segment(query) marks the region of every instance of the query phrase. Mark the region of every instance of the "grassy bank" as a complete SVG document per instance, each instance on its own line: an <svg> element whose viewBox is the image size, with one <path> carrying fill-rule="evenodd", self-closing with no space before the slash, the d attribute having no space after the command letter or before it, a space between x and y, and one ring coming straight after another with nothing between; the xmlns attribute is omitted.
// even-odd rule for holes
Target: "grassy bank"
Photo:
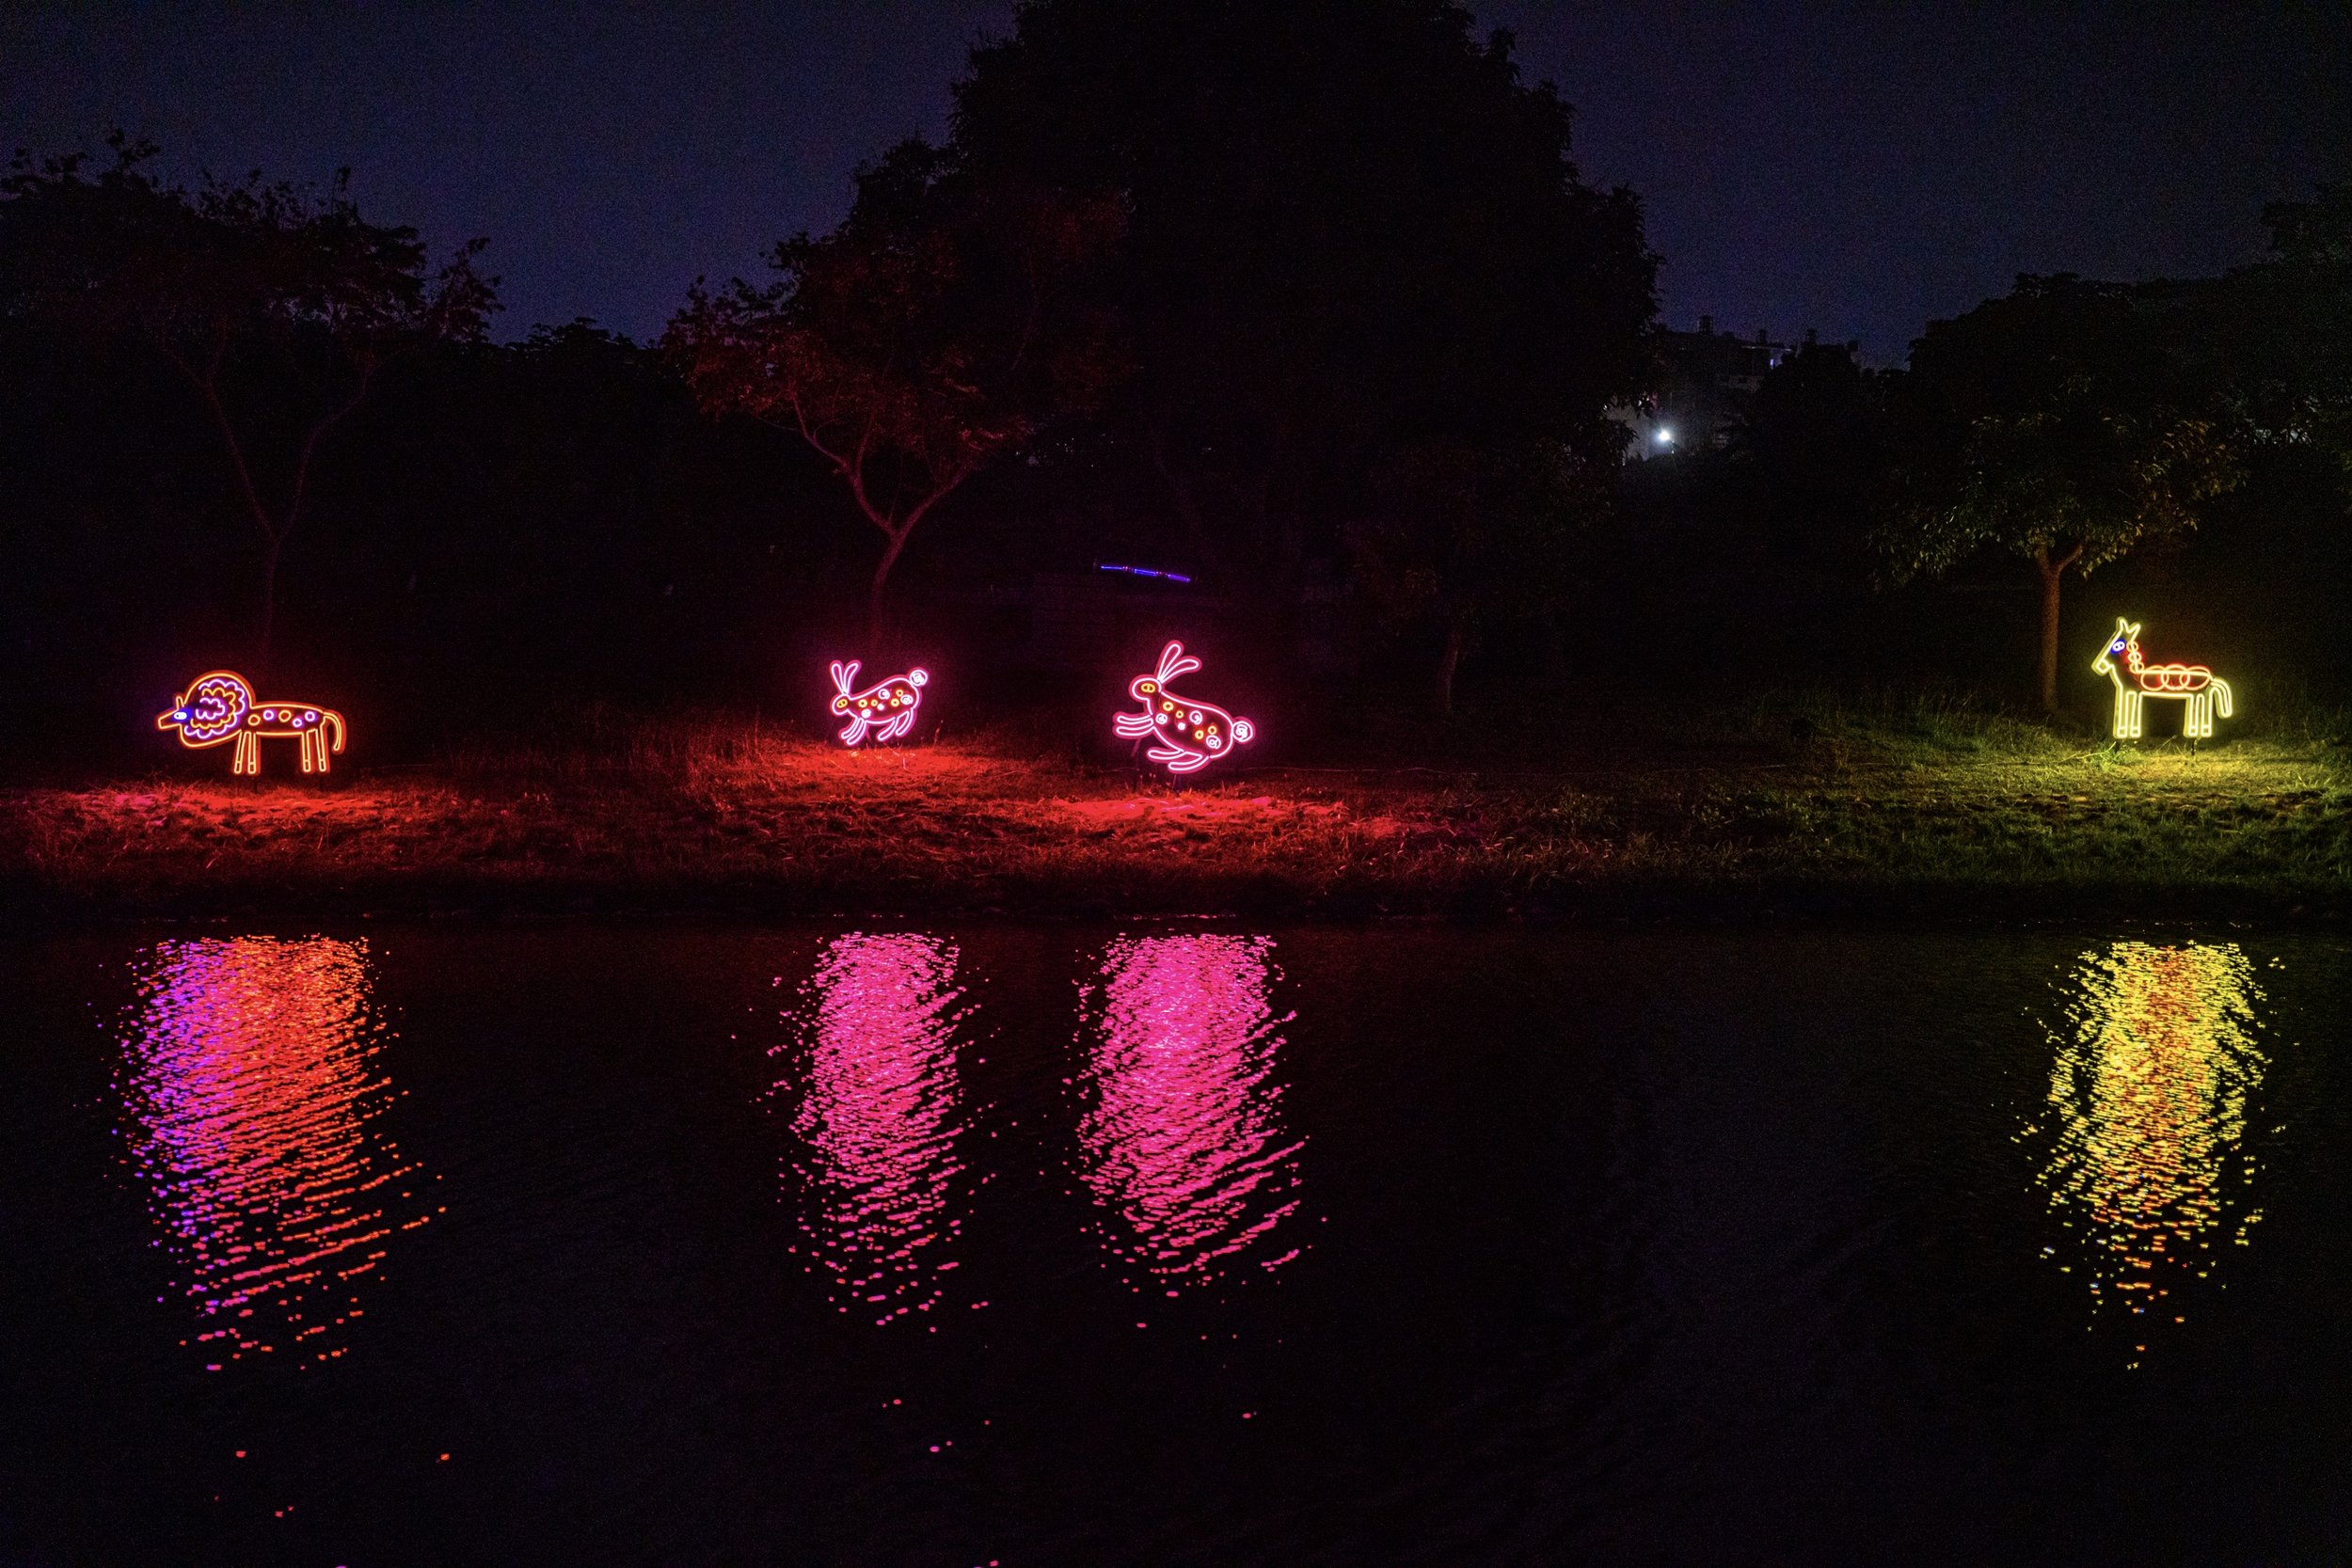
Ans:
<svg viewBox="0 0 2352 1568"><path fill-rule="evenodd" d="M1374 734L1303 766L1258 768L1183 789L1041 752L1032 736L1009 732L938 745L860 752L724 721L622 726L593 744L460 753L396 773L349 768L326 788L280 771L258 784L217 778L211 754L139 781L0 791L0 902L15 916L707 911L882 913L965 911L1099 915L1226 911L1335 917L1683 912L2145 917L2331 915L2352 910L2352 768L2333 714L2297 716L2193 753L2176 740L2117 753L2089 738L1961 705L1772 701L1673 726L1598 722L1576 744L1479 723L1414 734L1414 765Z"/></svg>

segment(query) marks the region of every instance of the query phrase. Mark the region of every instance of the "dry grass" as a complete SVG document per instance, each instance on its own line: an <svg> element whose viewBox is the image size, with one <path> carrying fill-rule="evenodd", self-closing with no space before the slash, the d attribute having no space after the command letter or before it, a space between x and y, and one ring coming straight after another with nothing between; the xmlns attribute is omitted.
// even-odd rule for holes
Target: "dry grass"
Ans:
<svg viewBox="0 0 2352 1568"><path fill-rule="evenodd" d="M890 912L952 909L1055 913L1217 912L1470 914L1629 910L2189 914L2331 911L2347 907L2352 794L2336 721L2326 714L2193 754L2176 743L2120 754L1965 705L1915 701L1866 708L1780 701L1642 736L1613 735L1577 752L1498 756L1490 736L1454 768L1266 768L1184 790L1030 755L1012 738L859 752L712 719L644 725L600 715L577 734L538 748L464 752L416 772L232 783L184 770L134 784L0 792L0 897L20 913L660 910Z"/></svg>

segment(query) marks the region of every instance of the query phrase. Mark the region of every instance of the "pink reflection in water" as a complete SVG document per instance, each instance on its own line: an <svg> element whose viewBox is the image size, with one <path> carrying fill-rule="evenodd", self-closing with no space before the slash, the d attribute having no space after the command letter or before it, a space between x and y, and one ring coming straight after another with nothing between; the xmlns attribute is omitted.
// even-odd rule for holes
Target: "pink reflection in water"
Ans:
<svg viewBox="0 0 2352 1568"><path fill-rule="evenodd" d="M371 1013L364 945L325 938L170 940L157 944L137 981L140 1003L126 1041L122 1084L132 1163L150 1186L163 1241L207 1326L195 1338L219 1364L252 1354L291 1353L301 1364L342 1356L338 1329L362 1314L357 1282L384 1259L392 1234L425 1224L417 1171L371 1123L393 1096L386 1079L370 1069L385 1031Z"/></svg>
<svg viewBox="0 0 2352 1568"><path fill-rule="evenodd" d="M941 1275L958 1266L947 1253L962 1221L951 1209L963 1165L954 1150L961 1108L954 1048L957 952L950 944L922 934L852 934L833 941L803 990L799 1071L777 1084L780 1094L802 1090L794 1125L806 1149L802 1164L812 1200L803 1213L818 1260L833 1275L833 1297L843 1312L870 1311L878 1324L932 1308L944 1293Z"/></svg>
<svg viewBox="0 0 2352 1568"><path fill-rule="evenodd" d="M1271 940L1220 934L1119 940L1104 957L1102 986L1086 988L1089 1004L1099 996L1098 1037L1085 1079L1093 1100L1080 1125L1088 1186L1123 1223L1107 1227L1111 1246L1170 1287L1210 1281L1249 1250L1271 1251L1265 1240L1295 1209L1299 1140L1290 1139L1278 1116L1281 1087L1271 1076L1280 1043L1269 1006ZM1296 1255L1295 1249L1260 1260L1270 1269Z"/></svg>

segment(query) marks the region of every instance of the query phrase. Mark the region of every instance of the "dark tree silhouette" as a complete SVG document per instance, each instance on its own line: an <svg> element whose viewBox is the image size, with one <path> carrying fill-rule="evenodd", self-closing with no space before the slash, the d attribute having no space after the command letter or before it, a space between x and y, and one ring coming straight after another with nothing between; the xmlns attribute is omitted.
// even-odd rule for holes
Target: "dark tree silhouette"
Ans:
<svg viewBox="0 0 2352 1568"><path fill-rule="evenodd" d="M1877 536L1894 579L1942 572L1990 546L2031 560L2042 585L2037 694L2045 712L2056 710L2061 582L2070 568L2086 574L2153 540L2195 528L2204 504L2240 482L2237 441L2205 392L2185 376L2127 289L2065 277L2026 277L2013 293L1950 323L1935 323L1915 345L1894 416L1898 454Z"/></svg>
<svg viewBox="0 0 2352 1568"><path fill-rule="evenodd" d="M1247 7L1221 0L1029 0L1007 40L978 50L956 98L955 144L971 166L1044 187L1113 196L1130 214L1129 237L1101 280L1132 341L1137 371L1112 409L1117 434L1140 468L1155 475L1198 558L1279 619L1296 605L1306 559L1331 552L1389 455L1443 441L1513 450L1525 441L1567 443L1592 463L1614 461L1605 405L1643 390L1656 274L1632 194L1587 186L1568 156L1570 112L1549 87L1520 82L1506 34L1476 40L1469 12L1442 0L1293 0Z"/></svg>
<svg viewBox="0 0 2352 1568"><path fill-rule="evenodd" d="M260 601L252 661L259 674L270 664L279 567L285 546L306 518L314 464L323 439L364 403L388 360L426 341L479 340L495 301L495 282L473 269L481 240L465 245L436 274L414 229L367 224L347 194L347 169L323 197L253 174L235 183L210 179L194 193L162 183L145 166L156 149L114 135L112 166L90 177L78 154L34 163L20 153L0 190L0 300L9 311L46 319L87 340L129 341L148 347L171 365L199 400L231 470L237 500L261 538Z"/></svg>
<svg viewBox="0 0 2352 1568"><path fill-rule="evenodd" d="M1068 285L1115 245L1125 221L1119 205L976 181L952 153L913 140L860 172L851 214L823 238L802 234L778 245L772 263L782 277L764 290L739 279L715 294L697 286L664 338L707 412L741 414L796 433L840 475L862 516L883 536L869 585L866 657L882 653L887 580L918 524L993 459L1029 441L1051 423L1094 406L1121 368L1107 315L1077 299Z"/></svg>
<svg viewBox="0 0 2352 1568"><path fill-rule="evenodd" d="M2332 459L2344 480L2352 481L2352 182L2323 186L2312 201L2272 203L2262 214L2273 235L2273 257L2218 278L2149 285L2136 293L2144 308L2162 315L2174 341L2223 394L2260 447L2313 450Z"/></svg>
<svg viewBox="0 0 2352 1568"><path fill-rule="evenodd" d="M1375 476L1372 503L1344 529L1356 582L1375 616L1392 627L1434 618L1440 637L1432 691L1439 713L1451 716L1459 669L1485 618L1497 612L1538 610L1563 588L1583 531L1607 511L1613 468L1598 469L1564 443L1523 443L1514 448L1439 441L1399 452Z"/></svg>

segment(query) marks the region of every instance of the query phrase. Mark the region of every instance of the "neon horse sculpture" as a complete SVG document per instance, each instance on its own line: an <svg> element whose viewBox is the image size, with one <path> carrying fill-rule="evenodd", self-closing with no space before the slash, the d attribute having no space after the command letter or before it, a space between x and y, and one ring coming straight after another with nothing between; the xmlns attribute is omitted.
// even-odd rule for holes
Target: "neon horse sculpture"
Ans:
<svg viewBox="0 0 2352 1568"><path fill-rule="evenodd" d="M1193 772L1254 738L1254 724L1216 705L1178 695L1167 689L1169 680L1201 667L1200 659L1184 656L1181 641L1170 641L1163 649L1155 674L1137 677L1130 686L1130 694L1142 705L1143 712L1115 715L1115 733L1123 737L1151 737L1158 743L1144 753L1150 760L1166 764L1172 775Z"/></svg>
<svg viewBox="0 0 2352 1568"><path fill-rule="evenodd" d="M217 670L199 676L169 710L156 717L158 729L178 729L183 745L196 750L235 740L231 774L259 776L260 739L294 737L301 741L303 771L325 773L330 771L330 754L345 750L345 722L340 712L310 705L256 702L249 683L237 673Z"/></svg>
<svg viewBox="0 0 2352 1568"><path fill-rule="evenodd" d="M2120 617L2114 636L2092 663L2093 672L2109 677L2117 688L2112 734L2117 740L2140 738L2144 732L2144 702L2151 697L2184 701L2185 708L2183 735L2189 739L2210 738L2214 734L2214 716L2233 717L2232 689L2203 665L2147 665L2136 639L2140 626ZM2132 684L2125 684L2124 672L2128 671Z"/></svg>
<svg viewBox="0 0 2352 1568"><path fill-rule="evenodd" d="M830 705L833 714L849 717L849 723L837 737L852 748L870 736L877 741L887 741L903 735L912 727L920 701L920 689L928 683L928 673L920 668L886 679L863 691L851 691L861 663L834 661L830 669L837 692Z"/></svg>

